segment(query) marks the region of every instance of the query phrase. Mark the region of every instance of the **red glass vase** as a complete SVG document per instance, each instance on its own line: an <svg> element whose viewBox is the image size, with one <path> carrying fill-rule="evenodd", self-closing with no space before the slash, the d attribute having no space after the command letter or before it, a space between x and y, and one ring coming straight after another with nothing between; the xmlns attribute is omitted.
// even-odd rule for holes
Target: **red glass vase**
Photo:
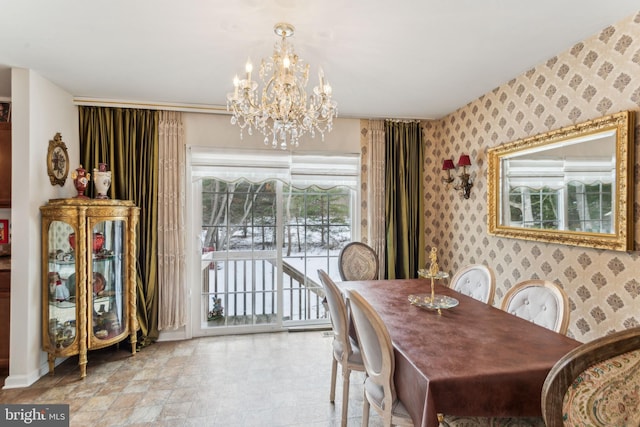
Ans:
<svg viewBox="0 0 640 427"><path fill-rule="evenodd" d="M93 234L92 248L94 253L99 252L102 248L104 244L105 238L103 234L99 232ZM71 233L68 237L69 243L73 251L75 251L75 233Z"/></svg>

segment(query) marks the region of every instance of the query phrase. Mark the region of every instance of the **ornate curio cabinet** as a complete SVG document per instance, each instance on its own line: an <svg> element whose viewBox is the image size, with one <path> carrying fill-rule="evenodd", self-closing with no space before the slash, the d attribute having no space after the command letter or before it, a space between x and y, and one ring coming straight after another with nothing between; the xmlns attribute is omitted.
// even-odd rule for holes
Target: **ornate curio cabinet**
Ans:
<svg viewBox="0 0 640 427"><path fill-rule="evenodd" d="M40 208L42 215L42 349L48 353L49 371L53 375L55 358L79 355L79 364L82 378L86 377L87 351L114 345L130 336L132 352L136 351L136 332L138 328L136 313L135 233L140 211L131 201L72 198L68 199L53 199Z"/></svg>

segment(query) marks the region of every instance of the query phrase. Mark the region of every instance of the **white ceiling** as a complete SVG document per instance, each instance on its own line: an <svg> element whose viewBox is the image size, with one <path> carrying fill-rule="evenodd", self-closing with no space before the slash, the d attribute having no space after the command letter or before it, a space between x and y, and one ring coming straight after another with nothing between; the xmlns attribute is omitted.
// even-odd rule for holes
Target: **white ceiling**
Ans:
<svg viewBox="0 0 640 427"><path fill-rule="evenodd" d="M453 111L586 38L640 10L638 0L531 0L527 1L507 0L200 0L0 0L0 65L30 68L77 97L224 106L235 74L242 73L248 56L255 64L270 55L277 38L273 32L274 23L289 22L297 28L291 40L299 56L311 65L310 82L315 86L318 67L322 67L333 89L340 116L374 118L439 118ZM9 96L8 72L0 70L0 95Z"/></svg>

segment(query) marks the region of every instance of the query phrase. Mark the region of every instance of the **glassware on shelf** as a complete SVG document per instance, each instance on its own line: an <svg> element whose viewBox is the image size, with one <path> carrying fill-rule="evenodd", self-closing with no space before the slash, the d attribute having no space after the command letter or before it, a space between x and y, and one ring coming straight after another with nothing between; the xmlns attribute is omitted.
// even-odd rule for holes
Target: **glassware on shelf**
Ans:
<svg viewBox="0 0 640 427"><path fill-rule="evenodd" d="M105 238L103 233L97 232L93 233L93 237L92 244L93 252L96 253L100 252L104 244ZM73 251L75 251L75 245L76 247L75 238L75 233L70 233L68 237L69 243Z"/></svg>
<svg viewBox="0 0 640 427"><path fill-rule="evenodd" d="M77 355L81 379L87 375L87 352L115 344L129 337L132 353L136 352L138 322L135 311L136 302L135 261L135 231L139 217L139 210L133 202L109 199L102 200L75 197L66 199L53 199L41 207L43 256L42 263L42 345L48 356L49 371L53 375L56 358Z"/></svg>

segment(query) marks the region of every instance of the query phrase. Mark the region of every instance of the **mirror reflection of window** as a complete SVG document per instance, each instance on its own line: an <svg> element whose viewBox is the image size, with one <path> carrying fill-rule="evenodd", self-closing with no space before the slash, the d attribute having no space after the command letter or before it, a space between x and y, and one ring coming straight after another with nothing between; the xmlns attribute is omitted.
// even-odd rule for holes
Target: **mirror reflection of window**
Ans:
<svg viewBox="0 0 640 427"><path fill-rule="evenodd" d="M567 183L565 198L563 189L553 189L549 187L536 188L522 187L511 187L509 191L509 225L518 227L576 231L594 233L613 233L612 215L613 203L612 184L599 182L587 184L576 181Z"/></svg>
<svg viewBox="0 0 640 427"><path fill-rule="evenodd" d="M580 231L594 233L613 233L612 215L613 205L613 201L612 184L599 182L588 184L574 181L569 183L567 188L568 192L568 229L572 231Z"/></svg>
<svg viewBox="0 0 640 427"><path fill-rule="evenodd" d="M570 156L565 155L561 158L540 158L536 156L516 156L502 160L502 173L504 177L506 199L502 217L503 224L515 227L573 231L595 233L613 233L612 217L614 206L615 161L610 156L586 157L581 154Z"/></svg>
<svg viewBox="0 0 640 427"><path fill-rule="evenodd" d="M557 229L561 229L563 216L560 208L561 202L560 191L547 187L540 188L518 187L512 187L509 192L510 216L510 225L526 228Z"/></svg>

